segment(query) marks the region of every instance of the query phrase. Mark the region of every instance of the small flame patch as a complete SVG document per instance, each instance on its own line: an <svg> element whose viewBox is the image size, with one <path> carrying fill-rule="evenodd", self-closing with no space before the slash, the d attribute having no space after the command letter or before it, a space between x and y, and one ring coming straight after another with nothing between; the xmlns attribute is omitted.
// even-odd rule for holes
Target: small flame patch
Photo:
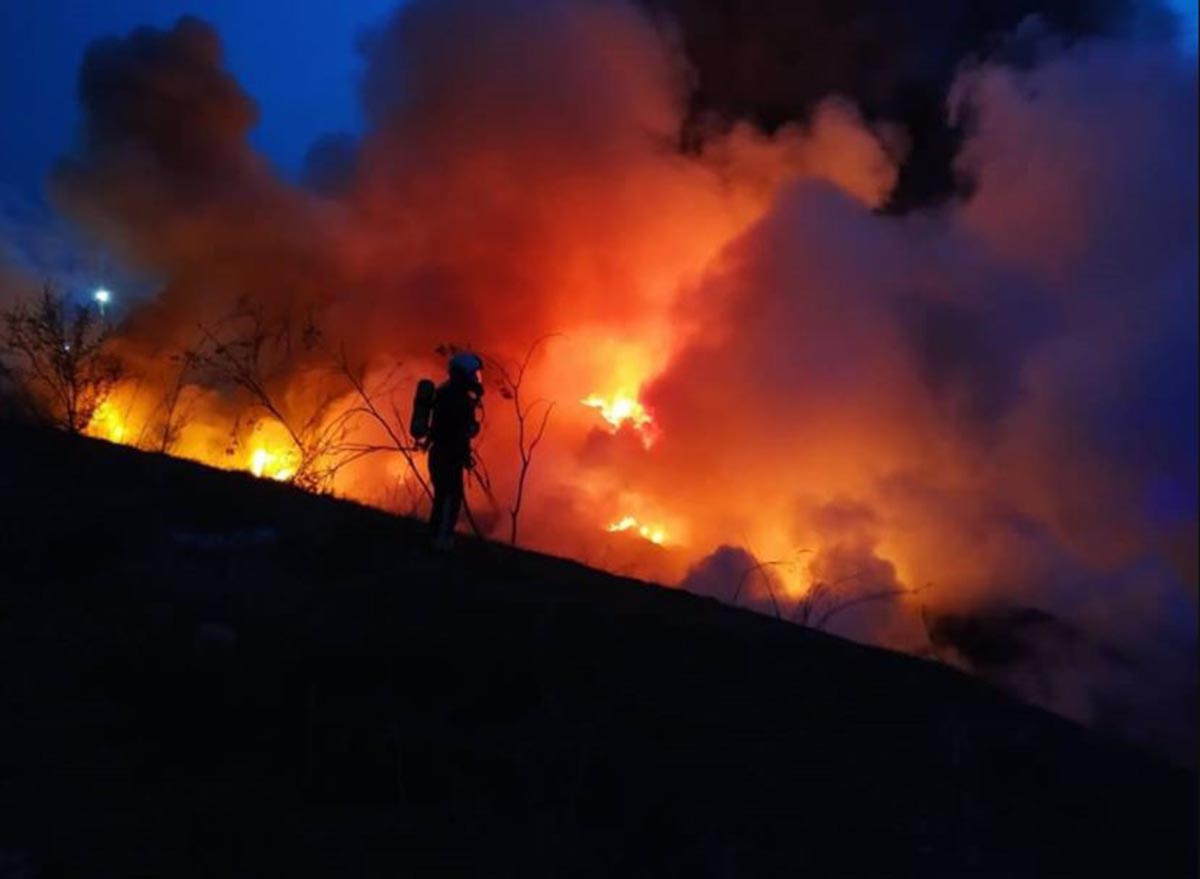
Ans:
<svg viewBox="0 0 1200 879"><path fill-rule="evenodd" d="M269 478L278 481L286 481L294 475L294 468L289 466L285 456L261 447L253 451L250 458L249 469L254 476L261 478Z"/></svg>
<svg viewBox="0 0 1200 879"><path fill-rule="evenodd" d="M110 400L105 400L95 410L84 432L88 435L108 440L115 443L122 443L126 441L126 427L124 419L114 403Z"/></svg>
<svg viewBox="0 0 1200 879"><path fill-rule="evenodd" d="M630 532L635 533L644 539L657 545L662 545L667 541L668 537L664 529L660 526L652 526L638 521L635 517L625 516L619 521L609 524L606 529L609 533Z"/></svg>

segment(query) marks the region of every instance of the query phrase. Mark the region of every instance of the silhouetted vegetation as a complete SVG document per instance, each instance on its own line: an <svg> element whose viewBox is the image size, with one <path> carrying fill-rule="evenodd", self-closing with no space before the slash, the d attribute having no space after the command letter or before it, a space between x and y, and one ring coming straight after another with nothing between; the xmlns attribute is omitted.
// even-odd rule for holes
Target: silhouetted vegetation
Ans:
<svg viewBox="0 0 1200 879"><path fill-rule="evenodd" d="M776 592L776 584L772 583L771 571L780 568L798 570L801 558L810 550L799 550L793 558L757 562L742 572L731 594L730 601L736 606L753 582L758 581L766 593L774 616L781 620L786 619L812 629L823 630L839 615L854 608L873 603L897 600L916 593L916 589L888 586L879 588L857 585L862 573L856 572L834 580L816 579L795 601L786 615Z"/></svg>
<svg viewBox="0 0 1200 879"><path fill-rule="evenodd" d="M522 390L529 364L539 348L553 336L547 336L535 341L528 349L520 361L511 362L489 356L487 363L497 374L496 384L502 398L510 402L517 430L517 449L519 464L513 498L507 509L510 519L509 544L517 545L519 521L524 499L526 481L537 449L544 437L555 403L541 398L528 402L522 402Z"/></svg>
<svg viewBox="0 0 1200 879"><path fill-rule="evenodd" d="M315 348L315 330L307 324L298 331L289 318L269 319L259 307L247 306L213 326L201 327L202 343L184 355L211 380L240 390L250 404L249 424L239 425L253 429L255 415L263 415L284 429L292 445L291 471L286 481L311 491L329 491L338 470L352 459L347 449L350 422L357 413L338 407L340 391L320 381L321 376L311 373L304 394L285 403L282 395L300 357Z"/></svg>
<svg viewBox="0 0 1200 879"><path fill-rule="evenodd" d="M81 432L121 379L123 372L120 361L107 350L111 329L96 309L89 304L72 304L46 284L38 300L18 302L3 311L0 355L10 394L35 418L55 425L73 433Z"/></svg>

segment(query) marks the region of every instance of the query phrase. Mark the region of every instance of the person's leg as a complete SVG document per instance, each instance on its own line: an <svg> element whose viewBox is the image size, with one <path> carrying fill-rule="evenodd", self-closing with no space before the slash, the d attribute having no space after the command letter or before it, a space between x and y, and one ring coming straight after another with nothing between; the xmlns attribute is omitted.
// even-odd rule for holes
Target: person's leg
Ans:
<svg viewBox="0 0 1200 879"><path fill-rule="evenodd" d="M432 541L436 541L443 530L443 523L447 513L448 488L443 457L436 448L430 450L427 461L431 485L433 492L429 523L429 536Z"/></svg>
<svg viewBox="0 0 1200 879"><path fill-rule="evenodd" d="M434 495L431 506L428 528L430 539L435 539L438 533L441 519L444 514L445 501L443 493L438 491L436 484L434 486Z"/></svg>
<svg viewBox="0 0 1200 879"><path fill-rule="evenodd" d="M464 466L458 465L453 468L453 474L447 473L444 510L445 510L445 520L449 523L445 534L446 539L453 539L465 495L464 475Z"/></svg>
<svg viewBox="0 0 1200 879"><path fill-rule="evenodd" d="M434 546L438 549L448 549L452 547L455 530L462 504L464 488L463 464L456 457L437 452L436 446L431 452L429 459L431 480L433 484L435 497L431 517L431 529Z"/></svg>

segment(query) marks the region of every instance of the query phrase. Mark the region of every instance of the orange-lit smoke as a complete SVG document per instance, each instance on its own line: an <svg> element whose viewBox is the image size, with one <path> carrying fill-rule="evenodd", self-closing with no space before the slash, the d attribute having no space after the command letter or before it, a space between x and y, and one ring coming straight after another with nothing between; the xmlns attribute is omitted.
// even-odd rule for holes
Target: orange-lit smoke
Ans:
<svg viewBox="0 0 1200 879"><path fill-rule="evenodd" d="M976 188L963 201L897 218L880 212L896 182L905 132L864 121L850 101L832 95L801 122L766 134L747 122L713 127L697 150L678 148L689 96L689 65L667 32L620 2L411 2L366 40L365 110L371 128L353 150L317 158L340 163L336 191L312 192L280 181L246 143L255 108L221 65L216 35L196 20L93 47L82 75L88 142L56 175L58 201L139 270L161 278L161 292L124 318L120 350L151 381L97 416L96 432L129 442L132 422L162 424L159 396L177 379L162 353L194 344L195 328L250 300L278 314L315 315L324 333L380 379L399 362L401 411L417 377L443 370L434 347L452 341L512 361L542 338L521 395L557 403L530 473L521 534L529 545L728 597L737 584L731 564L763 563L786 608L820 583L908 596L845 618L848 633L902 647L922 646L918 608L1003 600L1047 606L1103 638L1129 643L1195 604L1196 552L1194 381L1178 372L1195 350L1195 76L1158 50L1102 42L1050 53L1025 73L987 65L961 75L954 107L972 125L957 168ZM283 480L295 470L286 436L260 414L252 427L237 393L195 376L177 452ZM500 498L512 496L518 464L513 413L485 370L488 415L480 449ZM272 389L298 414L330 389L300 345L270 377ZM376 503L406 467L380 454L342 472L337 490ZM180 99L166 106L155 97L168 81Z"/></svg>

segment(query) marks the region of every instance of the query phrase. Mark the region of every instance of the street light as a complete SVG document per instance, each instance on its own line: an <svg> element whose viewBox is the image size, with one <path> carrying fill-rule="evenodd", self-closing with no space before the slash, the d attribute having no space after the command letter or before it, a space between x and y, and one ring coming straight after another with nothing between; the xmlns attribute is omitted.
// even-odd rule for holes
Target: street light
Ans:
<svg viewBox="0 0 1200 879"><path fill-rule="evenodd" d="M105 288L98 288L94 293L94 299L97 303L100 311L101 317L105 317L105 310L107 305L111 299L111 293Z"/></svg>

